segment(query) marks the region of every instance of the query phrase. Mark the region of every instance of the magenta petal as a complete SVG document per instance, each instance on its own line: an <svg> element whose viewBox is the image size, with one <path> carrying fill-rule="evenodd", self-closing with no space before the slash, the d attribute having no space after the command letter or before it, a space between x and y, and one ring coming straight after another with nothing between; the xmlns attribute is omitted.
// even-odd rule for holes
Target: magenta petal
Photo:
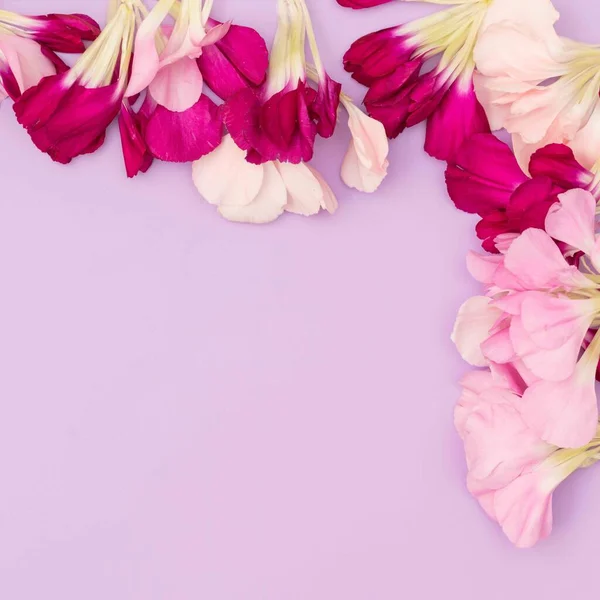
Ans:
<svg viewBox="0 0 600 600"><path fill-rule="evenodd" d="M296 163L307 162L313 157L313 148L316 135L316 127L309 114L308 90L301 81L296 89L288 91L284 90L274 95L262 105L258 94L250 89L243 90L229 99L222 108L223 118L229 132L236 143L241 149L247 150L247 160L255 164L260 164L273 160Z"/></svg>
<svg viewBox="0 0 600 600"><path fill-rule="evenodd" d="M374 81L390 75L412 58L416 45L405 36L398 34L399 27L392 27L366 35L355 41L344 56L344 64L345 70L351 73L353 78L364 85L371 85Z"/></svg>
<svg viewBox="0 0 600 600"><path fill-rule="evenodd" d="M237 25L231 25L227 34L214 45L207 46L203 49L203 53L198 59L198 63L207 84L218 96L225 100L246 87L257 87L263 84L266 78L268 67L268 51L264 39L253 29ZM212 28L222 23L209 18L209 24Z"/></svg>
<svg viewBox="0 0 600 600"><path fill-rule="evenodd" d="M145 140L145 132L148 121L148 117L142 109L138 114L134 112L128 100L124 100L122 103L118 120L123 152L127 175L130 179L141 172L145 173L150 167L153 161L153 157L149 150Z"/></svg>
<svg viewBox="0 0 600 600"><path fill-rule="evenodd" d="M432 156L441 160L449 160L453 157L464 142L476 134L484 133L490 133L490 127L484 110L475 95L472 79L470 80L467 88L465 82L456 81L447 92L440 104L428 120L425 146L425 150Z"/></svg>
<svg viewBox="0 0 600 600"><path fill-rule="evenodd" d="M68 163L76 156L94 151L103 143L106 128L118 114L121 102L121 98L115 84L99 88L87 88L76 83L66 87L63 74L44 78L39 85L25 91L14 106L18 121L26 128L33 141L40 150L47 153L57 162Z"/></svg>
<svg viewBox="0 0 600 600"><path fill-rule="evenodd" d="M85 49L84 41L92 41L97 38L101 30L97 22L87 15L81 14L51 14L42 16L33 17L39 24L34 33L34 39L54 51L69 53L82 53Z"/></svg>
<svg viewBox="0 0 600 600"><path fill-rule="evenodd" d="M491 134L475 134L460 147L449 164L446 173L446 181L449 194L456 206L461 210L483 216L497 210L506 208L514 191L529 178L521 171L510 147Z"/></svg>
<svg viewBox="0 0 600 600"><path fill-rule="evenodd" d="M21 95L21 90L18 82L8 64L0 61L0 82L2 90L15 102Z"/></svg>
<svg viewBox="0 0 600 600"><path fill-rule="evenodd" d="M336 0L341 6L356 9L363 9L377 6L393 1L391 0Z"/></svg>
<svg viewBox="0 0 600 600"><path fill-rule="evenodd" d="M510 232L520 233L530 228L544 229L546 217L551 206L556 203L556 191L550 178L543 176L538 176L522 184L512 195L506 211L510 226Z"/></svg>
<svg viewBox="0 0 600 600"><path fill-rule="evenodd" d="M182 112L172 112L158 104L149 120L146 131L146 141L151 152L158 159L169 162L191 162L198 159L214 150L221 142L223 131L223 125L219 110L215 103L203 94L199 101L189 109Z"/></svg>
<svg viewBox="0 0 600 600"><path fill-rule="evenodd" d="M530 162L529 169L532 177L539 175L548 177L565 191L574 188L585 188L593 181L593 175L578 163L571 148L561 144L551 144L539 150L532 155Z"/></svg>
<svg viewBox="0 0 600 600"><path fill-rule="evenodd" d="M51 61L55 65L57 74L61 74L69 70L69 66L53 51L47 47L43 45L40 46L43 55Z"/></svg>
<svg viewBox="0 0 600 600"><path fill-rule="evenodd" d="M333 135L337 122L337 115L340 102L341 84L333 80L325 73L325 81L319 83L316 97L310 105L309 111L312 118L317 124L317 134L324 138L328 138Z"/></svg>

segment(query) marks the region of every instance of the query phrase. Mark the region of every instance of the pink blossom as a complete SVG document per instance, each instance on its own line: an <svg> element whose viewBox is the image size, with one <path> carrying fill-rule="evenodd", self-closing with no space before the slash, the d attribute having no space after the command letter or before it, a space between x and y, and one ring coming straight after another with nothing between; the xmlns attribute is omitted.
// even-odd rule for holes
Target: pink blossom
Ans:
<svg viewBox="0 0 600 600"><path fill-rule="evenodd" d="M499 523L507 537L518 547L529 547L548 536L552 527L552 493L560 483L574 471L598 459L597 452L598 436L589 444L574 450L564 450L543 440L524 418L521 392L489 370L468 373L461 382L463 391L455 410L455 424L464 444L468 471L467 486L489 516Z"/></svg>
<svg viewBox="0 0 600 600"><path fill-rule="evenodd" d="M478 73L475 79L477 94L484 107L494 129L505 128L513 135L513 145L520 164L526 170L531 155L538 149L551 143L567 144L572 147L579 162L588 169L593 166L600 151L599 120L600 103L597 97L600 89L599 71L588 66L598 62L599 52L597 48L558 37L553 27L559 15L548 0L532 0L525 11L516 18L507 19L501 8L508 2L493 2L490 12L500 12L480 33L474 53Z"/></svg>

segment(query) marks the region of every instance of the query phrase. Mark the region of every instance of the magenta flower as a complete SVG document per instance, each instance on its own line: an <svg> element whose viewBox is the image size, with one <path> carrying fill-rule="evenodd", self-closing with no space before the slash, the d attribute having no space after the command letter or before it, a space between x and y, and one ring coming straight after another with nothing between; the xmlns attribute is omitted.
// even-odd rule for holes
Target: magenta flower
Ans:
<svg viewBox="0 0 600 600"><path fill-rule="evenodd" d="M119 113L128 78L134 30L139 10L138 5L127 0L121 0L112 12L107 26L69 71L43 78L39 84L27 90L17 101L14 106L18 121L25 127L36 146L57 162L68 163L77 156L94 152L103 144L107 128Z"/></svg>
<svg viewBox="0 0 600 600"><path fill-rule="evenodd" d="M449 163L446 173L446 180L449 196L459 209L482 217L476 228L478 237L483 240L483 248L493 253L499 252L496 243L498 236L520 233L531 227L544 229L547 212L557 200L557 195L573 188L582 188L597 193L596 183L592 174L577 163L570 148L560 145L551 145L539 150L532 156L529 168L531 176L527 176L520 168L514 155L510 148L491 134L477 134L465 142Z"/></svg>
<svg viewBox="0 0 600 600"><path fill-rule="evenodd" d="M228 99L236 93L249 88L258 88L264 83L267 75L269 55L265 41L255 30L248 27L231 24L225 36L211 45L205 46L197 61L205 83L215 94L224 100ZM223 25L218 21L209 18L207 25L212 28Z"/></svg>
<svg viewBox="0 0 600 600"><path fill-rule="evenodd" d="M432 156L445 160L451 158L466 139L474 134L490 131L485 113L475 95L473 80L474 64L472 53L474 41L485 18L489 3L483 0L475 0L404 25L388 28L365 36L356 41L344 56L344 66L355 79L369 88L364 100L368 113L383 123L390 138L395 138L406 128L427 120L425 149ZM349 2L353 8L362 8L380 3ZM432 71L423 71L433 57L439 62Z"/></svg>
<svg viewBox="0 0 600 600"><path fill-rule="evenodd" d="M336 125L341 86L329 78L321 63L309 14L304 1L279 0L278 6L279 24L272 52L269 73L265 85L257 90L245 89L228 98L223 108L224 121L235 143L246 152L246 158L249 162L260 164L274 160L296 164L309 161L313 155L313 147L317 134L327 138L332 135ZM317 86L316 91L307 81L305 50L306 36L309 41L315 67Z"/></svg>
<svg viewBox="0 0 600 600"><path fill-rule="evenodd" d="M0 100L7 96L16 101L24 91L36 85L45 77L66 71L68 67L54 52L78 53L85 51L84 40L90 41L96 38L100 31L96 22L84 15L68 15L24 16L0 9Z"/></svg>
<svg viewBox="0 0 600 600"><path fill-rule="evenodd" d="M145 137L147 145L154 156L162 160L173 162L188 162L198 159L212 151L221 142L223 126L220 114L215 103L203 93L204 79L198 59L202 56L204 49L222 40L230 30L230 23L208 22L213 0L160 0L146 17L140 26L136 37L131 77L126 93L127 97L135 96L147 89L146 109L149 116ZM171 12L176 12L176 20L171 30L163 26L163 22Z"/></svg>

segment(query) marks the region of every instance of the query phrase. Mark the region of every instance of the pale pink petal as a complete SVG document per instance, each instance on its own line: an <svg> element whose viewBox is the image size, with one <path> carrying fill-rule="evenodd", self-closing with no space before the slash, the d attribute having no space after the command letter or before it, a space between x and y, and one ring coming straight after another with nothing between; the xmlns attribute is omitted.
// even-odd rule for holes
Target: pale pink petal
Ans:
<svg viewBox="0 0 600 600"><path fill-rule="evenodd" d="M0 35L0 54L4 55L4 59L12 72L22 92L38 84L42 78L56 74L56 68L52 61L44 55L39 44L32 40L15 35Z"/></svg>
<svg viewBox="0 0 600 600"><path fill-rule="evenodd" d="M384 126L378 121L370 117L351 103L345 101L344 105L348 111L349 117L349 126L352 136L352 140L343 162L341 174L342 180L350 187L366 192L374 192L380 185L387 174L388 163L389 144Z"/></svg>
<svg viewBox="0 0 600 600"><path fill-rule="evenodd" d="M303 163L296 164L275 162L275 164L283 181L288 193L288 200L284 210L297 214L308 216L316 214L320 211L323 199L323 191L319 182L308 167Z"/></svg>
<svg viewBox="0 0 600 600"><path fill-rule="evenodd" d="M238 147L229 135L225 135L219 146L212 152L193 163L192 171L194 184L205 200L211 204L219 206L245 206L249 204L255 199L262 187L264 174L264 166L250 164L245 159L246 152ZM231 172L236 173L233 178Z"/></svg>
<svg viewBox="0 0 600 600"><path fill-rule="evenodd" d="M591 170L597 162L600 155L600 100L598 100L595 108L588 122L576 135L569 145L573 150L577 161L586 169Z"/></svg>
<svg viewBox="0 0 600 600"><path fill-rule="evenodd" d="M579 250L591 255L595 246L595 222L596 200L590 192L580 189L572 189L558 196L559 202L551 207L546 218L545 228L549 235L558 240L562 241Z"/></svg>
<svg viewBox="0 0 600 600"><path fill-rule="evenodd" d="M180 60L161 68L156 74L149 86L149 92L157 103L174 112L184 112L196 104L201 97L203 86L203 79L196 60L185 57Z"/></svg>
<svg viewBox="0 0 600 600"><path fill-rule="evenodd" d="M484 22L481 29L485 30L491 25L498 23L523 24L527 26L529 35L535 39L558 43L559 38L555 31L554 26L560 15L549 0L514 0L502 0L492 2L486 12ZM521 62L526 56L520 56Z"/></svg>
<svg viewBox="0 0 600 600"><path fill-rule="evenodd" d="M155 38L160 32L162 23L169 13L176 0L159 0L150 13L139 26L134 44L130 80L126 92L126 97L137 95L149 85L156 75L159 69L159 56Z"/></svg>
<svg viewBox="0 0 600 600"><path fill-rule="evenodd" d="M460 307L451 337L463 359L473 366L483 367L487 365L487 361L482 352L481 345L490 335L491 330L502 315L502 311L492 306L489 298L482 296L477 296L469 299Z"/></svg>
<svg viewBox="0 0 600 600"><path fill-rule="evenodd" d="M322 189L322 202L321 207L331 214L335 213L338 207L338 201L332 189L322 175L314 168L307 164L307 166L319 183Z"/></svg>
<svg viewBox="0 0 600 600"><path fill-rule="evenodd" d="M470 250L467 254L467 268L472 277L479 282L492 286L497 270L504 261L504 257L499 255L480 254Z"/></svg>
<svg viewBox="0 0 600 600"><path fill-rule="evenodd" d="M287 190L277 168L270 162L263 165L264 171L264 177L261 189L257 195L251 203L245 206L219 206L219 212L222 216L231 221L260 224L261 223L267 223L276 220L284 211L287 201Z"/></svg>

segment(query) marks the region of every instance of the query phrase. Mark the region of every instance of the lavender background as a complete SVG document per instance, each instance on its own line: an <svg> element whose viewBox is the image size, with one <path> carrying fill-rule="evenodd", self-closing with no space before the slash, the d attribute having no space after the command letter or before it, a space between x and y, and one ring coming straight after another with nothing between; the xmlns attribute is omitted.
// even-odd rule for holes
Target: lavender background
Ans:
<svg viewBox="0 0 600 600"><path fill-rule="evenodd" d="M349 138L343 126L334 139L319 144L316 161L339 195L339 214L306 219L289 215L266 227L237 226L223 220L194 193L189 166L157 164L148 175L129 182L124 176L117 132L113 129L103 150L63 168L36 151L15 121L9 102L0 108L0 365L0 598L8 600L385 600L460 597L465 600L546 599L597 593L598 540L600 535L600 468L577 474L556 493L554 535L532 551L516 551L465 492L462 450L451 423L458 379L465 369L448 338L457 306L476 289L463 268L465 252L474 245L473 219L454 210L445 194L442 165L422 153L423 127L415 128L392 144L392 173L378 194L369 197L344 188L337 173ZM333 0L310 0L325 62L358 100L364 91L341 72L342 53L358 35L426 13L431 6L398 3L360 13L340 8ZM217 0L215 15L255 26L269 39L275 26L275 0ZM596 0L556 0L562 34L598 42ZM105 0L4 0L4 7L25 12L87 11L102 20Z"/></svg>

